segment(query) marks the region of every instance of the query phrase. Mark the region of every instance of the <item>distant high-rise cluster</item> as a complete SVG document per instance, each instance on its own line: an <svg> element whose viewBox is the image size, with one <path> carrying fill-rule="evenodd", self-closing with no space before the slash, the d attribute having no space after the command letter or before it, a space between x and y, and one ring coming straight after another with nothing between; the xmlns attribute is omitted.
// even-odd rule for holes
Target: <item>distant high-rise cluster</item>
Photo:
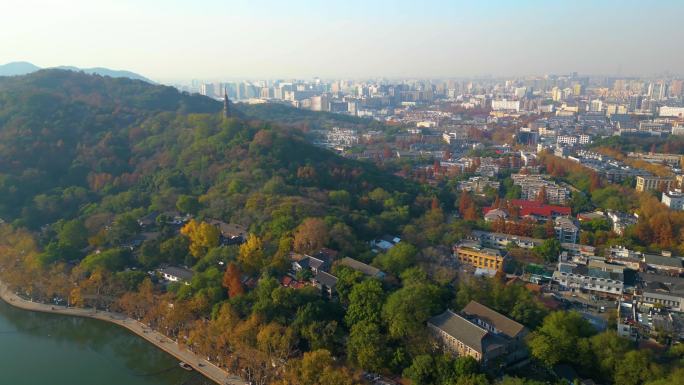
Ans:
<svg viewBox="0 0 684 385"><path fill-rule="evenodd" d="M334 79L328 80L317 78L310 80L268 80L204 83L195 81L189 86L179 87L185 90L221 100L226 94L230 99L242 102L257 103L269 102L290 104L295 107L315 111L326 111L381 120L392 120L398 115L398 111L445 102L463 109L484 109L507 113L552 113L558 116L569 116L586 113L609 116L618 114L650 114L666 117L679 117L684 115L684 80L676 78L651 79L647 78L600 77L580 76L574 73L566 76L549 75L508 79L453 79L431 80L367 80L363 81Z"/></svg>

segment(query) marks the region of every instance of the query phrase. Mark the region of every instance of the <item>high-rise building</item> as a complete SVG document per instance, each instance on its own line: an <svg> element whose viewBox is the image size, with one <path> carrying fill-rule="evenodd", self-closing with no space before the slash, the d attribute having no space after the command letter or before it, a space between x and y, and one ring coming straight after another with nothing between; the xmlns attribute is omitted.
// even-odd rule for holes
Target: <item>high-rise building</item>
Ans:
<svg viewBox="0 0 684 385"><path fill-rule="evenodd" d="M669 95L673 97L679 97L684 95L683 90L684 92L684 80L679 79L677 80L673 80L670 85L669 90Z"/></svg>
<svg viewBox="0 0 684 385"><path fill-rule="evenodd" d="M214 85L210 83L201 83L199 93L202 95L210 97L215 97Z"/></svg>
<svg viewBox="0 0 684 385"><path fill-rule="evenodd" d="M589 111L592 112L601 112L603 109L603 102L599 99L594 99L593 101L592 99L589 105Z"/></svg>
<svg viewBox="0 0 684 385"><path fill-rule="evenodd" d="M576 96L580 96L582 92L582 85L578 83L577 83L573 85L573 94Z"/></svg>

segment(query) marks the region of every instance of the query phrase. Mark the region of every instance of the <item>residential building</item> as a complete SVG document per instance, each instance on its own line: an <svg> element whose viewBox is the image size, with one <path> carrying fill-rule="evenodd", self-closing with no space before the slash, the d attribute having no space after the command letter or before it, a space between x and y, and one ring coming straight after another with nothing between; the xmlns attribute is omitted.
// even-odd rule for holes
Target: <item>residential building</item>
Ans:
<svg viewBox="0 0 684 385"><path fill-rule="evenodd" d="M684 193L680 190L670 190L662 193L662 197L661 201L669 208L673 210L684 210Z"/></svg>
<svg viewBox="0 0 684 385"><path fill-rule="evenodd" d="M542 244L544 240L535 238L499 233L475 230L472 231L472 235L480 244L484 246L504 249L512 244L513 245L522 248L531 249Z"/></svg>
<svg viewBox="0 0 684 385"><path fill-rule="evenodd" d="M505 210L496 208L486 211L484 218L486 222L495 222L504 219L504 220L508 218L508 214Z"/></svg>
<svg viewBox="0 0 684 385"><path fill-rule="evenodd" d="M248 232L246 227L239 224L230 223L226 223L222 221L213 219L208 221L208 223L214 225L220 232L221 239L221 243L227 245L237 244L241 244L246 241L248 236Z"/></svg>
<svg viewBox="0 0 684 385"><path fill-rule="evenodd" d="M623 235L626 228L633 225L637 224L638 218L634 215L630 215L625 213L609 210L607 213L608 218L612 221L613 228L612 229L615 233L619 235Z"/></svg>
<svg viewBox="0 0 684 385"><path fill-rule="evenodd" d="M294 254L292 256L293 261L291 265L292 269L295 273L304 270L310 270L314 275L320 272L324 272L328 270L330 266L327 262L321 259L306 255Z"/></svg>
<svg viewBox="0 0 684 385"><path fill-rule="evenodd" d="M558 185L551 181L547 180L543 175L512 174L511 177L515 185L521 186L521 198L524 200L536 200L539 196L540 191L545 190L545 201L551 204L557 204L562 205L566 203L569 198L570 193L568 189Z"/></svg>
<svg viewBox="0 0 684 385"><path fill-rule="evenodd" d="M496 111L500 110L511 111L516 111L516 112L520 111L520 100L508 100L504 99L502 100L492 100L491 104L492 110Z"/></svg>
<svg viewBox="0 0 684 385"><path fill-rule="evenodd" d="M643 291L641 294L641 298L642 302L648 305L655 306L663 307L669 310L679 312L684 312L684 293L681 292L677 293L660 292L650 291Z"/></svg>
<svg viewBox="0 0 684 385"><path fill-rule="evenodd" d="M669 177L649 176L637 176L636 181L636 190L641 192L655 190L659 190L666 191L674 187L674 179Z"/></svg>
<svg viewBox="0 0 684 385"><path fill-rule="evenodd" d="M554 222L554 228L557 239L562 243L569 243L573 244L577 242L579 231L579 227L575 223L570 217L562 216L564 217L557 217Z"/></svg>
<svg viewBox="0 0 684 385"><path fill-rule="evenodd" d="M636 326L638 320L636 310L637 306L634 304L636 303L620 301L617 310L617 333L620 337L627 338L633 341L637 341L639 336L638 327Z"/></svg>
<svg viewBox="0 0 684 385"><path fill-rule="evenodd" d="M643 303L649 306L661 306L673 311L684 312L684 278L676 276L648 273L639 273L638 278L641 288L640 292L640 297Z"/></svg>
<svg viewBox="0 0 684 385"><path fill-rule="evenodd" d="M312 284L320 290L324 294L328 297L333 297L335 293L336 283L337 285L338 278L324 271L318 271L311 280Z"/></svg>
<svg viewBox="0 0 684 385"><path fill-rule="evenodd" d="M684 273L684 267L682 258L678 257L673 257L670 252L664 251L660 255L654 254L643 254L643 261L647 266L649 268L657 271L663 273L675 275L680 275Z"/></svg>
<svg viewBox="0 0 684 385"><path fill-rule="evenodd" d="M570 290L612 297L618 297L622 295L624 288L624 267L616 265L610 265L603 262L600 264L591 264L599 261L590 261L590 265L580 265L573 263L563 262L559 262L557 269L553 274L553 280L557 282L562 288Z"/></svg>
<svg viewBox="0 0 684 385"><path fill-rule="evenodd" d="M501 250L475 246L468 246L461 244L454 246L454 253L460 263L469 265L478 268L493 271L497 271L502 269L506 256Z"/></svg>
<svg viewBox="0 0 684 385"><path fill-rule="evenodd" d="M469 180L459 182L458 187L459 191L467 191L471 192L480 193L484 192L488 188L498 190L500 186L500 182L495 180L490 180L489 178L480 176L476 176L468 179Z"/></svg>
<svg viewBox="0 0 684 385"><path fill-rule="evenodd" d="M684 107L679 107L661 106L659 109L659 116L664 117L684 117Z"/></svg>
<svg viewBox="0 0 684 385"><path fill-rule="evenodd" d="M678 154L658 153L648 152L650 153L630 152L626 155L630 158L635 158L643 160L650 163L659 164L666 164L672 166L680 166L682 162L683 155Z"/></svg>
<svg viewBox="0 0 684 385"><path fill-rule="evenodd" d="M484 328L450 310L447 310L443 313L431 318L428 322L428 327L446 352L460 356L470 356L479 362L484 366L488 366L496 359L506 354L506 339L489 332Z"/></svg>

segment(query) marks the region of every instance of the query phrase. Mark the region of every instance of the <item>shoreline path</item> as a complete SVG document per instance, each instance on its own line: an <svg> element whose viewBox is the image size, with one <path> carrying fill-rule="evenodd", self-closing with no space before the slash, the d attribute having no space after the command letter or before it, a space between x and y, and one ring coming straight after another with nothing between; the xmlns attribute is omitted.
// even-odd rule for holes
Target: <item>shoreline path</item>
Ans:
<svg viewBox="0 0 684 385"><path fill-rule="evenodd" d="M33 302L23 299L10 290L4 283L0 281L0 299L14 307L26 310L48 313L90 318L112 323L125 328L162 350L178 359L192 366L194 370L220 385L248 385L240 377L233 375L186 349L181 349L177 343L160 333L133 319L117 313L80 308L68 308Z"/></svg>

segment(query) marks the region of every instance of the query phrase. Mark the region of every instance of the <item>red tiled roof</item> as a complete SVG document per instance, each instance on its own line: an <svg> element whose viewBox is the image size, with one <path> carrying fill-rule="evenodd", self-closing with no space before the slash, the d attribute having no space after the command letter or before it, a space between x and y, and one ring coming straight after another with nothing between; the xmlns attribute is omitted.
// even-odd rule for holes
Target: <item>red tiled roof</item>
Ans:
<svg viewBox="0 0 684 385"><path fill-rule="evenodd" d="M571 215L571 208L562 206L552 205L548 205L533 201L515 199L510 201L510 205L516 206L520 209L519 216L524 217L529 215L536 216L551 217L555 215ZM495 209L495 207L490 207L483 210L485 214L491 210Z"/></svg>
<svg viewBox="0 0 684 385"><path fill-rule="evenodd" d="M288 276L284 276L281 281L281 285L286 287L290 285L294 280L290 277Z"/></svg>

